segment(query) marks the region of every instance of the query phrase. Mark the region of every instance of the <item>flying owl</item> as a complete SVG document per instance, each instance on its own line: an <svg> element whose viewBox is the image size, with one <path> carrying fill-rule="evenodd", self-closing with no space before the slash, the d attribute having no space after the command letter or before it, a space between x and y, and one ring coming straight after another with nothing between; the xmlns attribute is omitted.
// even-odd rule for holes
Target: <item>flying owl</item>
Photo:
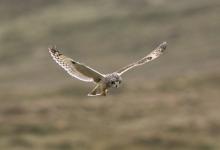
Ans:
<svg viewBox="0 0 220 150"><path fill-rule="evenodd" d="M87 82L92 82L96 84L95 88L87 95L90 96L106 96L109 88L118 88L119 86L122 82L122 74L123 74L129 70L141 65L142 65L155 59L162 55L165 50L167 46L167 42L163 42L149 54L141 59L120 69L115 72L108 74L103 74L93 69L66 56L62 54L59 50L54 47L52 48L48 48L51 55L54 60L65 70L72 76L82 81Z"/></svg>

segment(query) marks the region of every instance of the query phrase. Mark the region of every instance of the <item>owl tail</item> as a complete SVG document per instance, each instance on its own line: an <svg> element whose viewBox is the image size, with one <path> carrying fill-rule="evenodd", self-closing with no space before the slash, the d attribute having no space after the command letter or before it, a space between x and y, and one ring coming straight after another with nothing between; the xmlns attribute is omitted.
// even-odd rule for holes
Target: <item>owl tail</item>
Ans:
<svg viewBox="0 0 220 150"><path fill-rule="evenodd" d="M101 95L100 92L101 94L101 89L100 85L96 85L96 87L87 95L90 96L100 96Z"/></svg>

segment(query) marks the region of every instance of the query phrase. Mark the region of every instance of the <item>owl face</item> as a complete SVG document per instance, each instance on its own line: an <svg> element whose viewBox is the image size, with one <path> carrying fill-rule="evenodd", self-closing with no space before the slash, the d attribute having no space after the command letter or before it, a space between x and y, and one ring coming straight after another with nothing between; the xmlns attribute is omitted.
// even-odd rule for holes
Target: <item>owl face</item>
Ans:
<svg viewBox="0 0 220 150"><path fill-rule="evenodd" d="M107 75L106 80L107 78L107 83L108 87L118 88L122 82L122 78L121 77L118 73L115 73Z"/></svg>
<svg viewBox="0 0 220 150"><path fill-rule="evenodd" d="M112 80L110 84L112 86L110 87L118 88L120 86L121 82L121 80Z"/></svg>

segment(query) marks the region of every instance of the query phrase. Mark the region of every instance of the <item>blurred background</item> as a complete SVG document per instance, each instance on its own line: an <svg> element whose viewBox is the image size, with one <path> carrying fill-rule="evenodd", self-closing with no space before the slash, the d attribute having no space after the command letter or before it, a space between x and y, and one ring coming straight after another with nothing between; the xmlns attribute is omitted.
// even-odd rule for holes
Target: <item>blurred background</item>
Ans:
<svg viewBox="0 0 220 150"><path fill-rule="evenodd" d="M0 133L0 149L9 150L74 150L185 150L220 150L220 96L219 92L220 86L220 0L190 0L184 1L170 0L65 0L0 0ZM167 41L169 45L165 54L158 59L146 65L129 72L123 76L123 85L118 89L112 89L107 97L86 97L87 93L95 86L72 78L66 73L51 59L47 48L55 45L66 55L86 64L103 73L110 73L144 56L163 41Z"/></svg>

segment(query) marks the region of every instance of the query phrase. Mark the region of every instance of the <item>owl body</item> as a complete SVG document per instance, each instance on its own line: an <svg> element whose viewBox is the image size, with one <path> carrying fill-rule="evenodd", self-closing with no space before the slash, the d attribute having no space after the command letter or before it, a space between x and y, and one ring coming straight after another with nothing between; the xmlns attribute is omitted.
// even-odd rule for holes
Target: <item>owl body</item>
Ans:
<svg viewBox="0 0 220 150"><path fill-rule="evenodd" d="M99 81L101 82L98 82L96 87L87 95L89 96L95 96L99 95L106 96L109 88L118 88L122 82L122 77L116 72L110 74L106 74L102 80Z"/></svg>
<svg viewBox="0 0 220 150"><path fill-rule="evenodd" d="M80 80L87 82L93 82L97 85L96 86L88 95L89 96L106 96L109 88L118 88L122 82L122 74L138 66L142 65L155 59L159 57L163 53L166 48L167 44L166 42L163 42L149 54L137 61L122 68L115 72L108 74L103 74L87 66L61 54L60 51L55 48L49 48L49 51L53 59L65 70L72 76Z"/></svg>

